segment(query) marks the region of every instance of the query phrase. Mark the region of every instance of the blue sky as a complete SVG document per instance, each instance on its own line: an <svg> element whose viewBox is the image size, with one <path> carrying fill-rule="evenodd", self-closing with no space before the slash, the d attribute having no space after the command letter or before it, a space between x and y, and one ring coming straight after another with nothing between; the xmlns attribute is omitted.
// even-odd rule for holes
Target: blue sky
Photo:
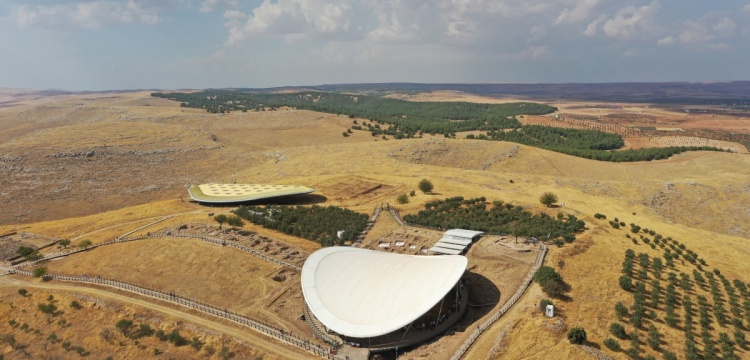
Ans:
<svg viewBox="0 0 750 360"><path fill-rule="evenodd" d="M76 90L165 89L223 87L261 87L371 82L524 82L721 81L750 79L750 1L728 0L633 1L625 0L444 0L425 1L391 0L328 1L310 0L243 1L239 0L139 0L109 1L35 0L4 0L0 6L0 87Z"/></svg>

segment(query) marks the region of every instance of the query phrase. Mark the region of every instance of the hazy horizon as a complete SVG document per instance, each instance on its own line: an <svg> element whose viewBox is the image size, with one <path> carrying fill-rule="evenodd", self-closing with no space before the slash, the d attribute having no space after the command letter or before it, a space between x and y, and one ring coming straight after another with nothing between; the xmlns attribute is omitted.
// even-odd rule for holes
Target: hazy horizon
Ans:
<svg viewBox="0 0 750 360"><path fill-rule="evenodd" d="M259 0L242 2L234 0L83 1L69 0L8 1L0 6L0 46L7 50L0 59L0 87L73 91L157 89L258 88L370 83L537 84L648 82L716 82L748 80L745 59L750 58L750 2L736 0L714 3L692 0L676 3L659 1L569 0L495 1L483 0L419 2L381 1Z"/></svg>

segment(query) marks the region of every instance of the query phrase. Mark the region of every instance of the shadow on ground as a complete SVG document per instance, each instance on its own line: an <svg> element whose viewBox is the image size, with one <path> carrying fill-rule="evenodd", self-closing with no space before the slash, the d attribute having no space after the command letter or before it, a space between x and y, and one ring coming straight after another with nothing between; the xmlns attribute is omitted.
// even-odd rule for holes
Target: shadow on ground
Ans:
<svg viewBox="0 0 750 360"><path fill-rule="evenodd" d="M466 312L462 318L452 327L445 332L428 341L425 343L396 351L390 351L374 353L370 355L369 359L376 360L393 360L413 349L430 344L445 336L449 336L464 331L470 332L477 326L476 322L483 317L492 311L501 299L501 293L494 283L482 275L467 271L463 278L469 291L469 304Z"/></svg>

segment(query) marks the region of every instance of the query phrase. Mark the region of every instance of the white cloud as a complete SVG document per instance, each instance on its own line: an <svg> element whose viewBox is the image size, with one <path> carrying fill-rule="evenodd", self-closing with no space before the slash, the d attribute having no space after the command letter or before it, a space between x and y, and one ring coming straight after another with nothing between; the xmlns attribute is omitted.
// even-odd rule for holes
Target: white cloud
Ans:
<svg viewBox="0 0 750 360"><path fill-rule="evenodd" d="M675 39L673 36L669 36L662 38L657 41L657 45L662 46L669 46L674 45L676 40Z"/></svg>
<svg viewBox="0 0 750 360"><path fill-rule="evenodd" d="M568 24L577 23L588 18L595 8L600 4L600 0L582 0L576 2L573 8L567 7L562 10L555 20L555 24Z"/></svg>
<svg viewBox="0 0 750 360"><path fill-rule="evenodd" d="M606 17L602 16L601 16L589 23L584 32L584 35L591 37L596 36L598 32L598 27L599 29L600 25L606 21Z"/></svg>
<svg viewBox="0 0 750 360"><path fill-rule="evenodd" d="M731 18L727 17L722 17L712 28L721 36L727 37L733 35L737 26L737 24Z"/></svg>
<svg viewBox="0 0 750 360"><path fill-rule="evenodd" d="M750 3L748 3L741 8L740 12L747 14L750 14Z"/></svg>
<svg viewBox="0 0 750 360"><path fill-rule="evenodd" d="M276 2L265 0L262 4L253 10L251 14L246 14L233 10L225 12L225 16L229 21L225 24L229 29L230 35L228 43L234 46L249 37L262 34L287 36L289 39L312 36L332 37L348 33L351 28L350 15L352 8L349 2L345 1L334 2L319 0L280 0Z"/></svg>
<svg viewBox="0 0 750 360"><path fill-rule="evenodd" d="M629 40L649 31L652 22L660 6L659 1L655 1L647 5L640 7L629 6L622 9L613 17L607 20L602 26L602 30L608 36L620 40Z"/></svg>
<svg viewBox="0 0 750 360"><path fill-rule="evenodd" d="M126 24L137 23L151 25L156 23L160 20L156 11L145 6L140 2L131 0L126 2L104 1L98 1L82 2L74 4L48 5L31 6L27 5L20 6L17 11L17 23L22 28L38 28L61 29L76 28L93 29L112 24Z"/></svg>

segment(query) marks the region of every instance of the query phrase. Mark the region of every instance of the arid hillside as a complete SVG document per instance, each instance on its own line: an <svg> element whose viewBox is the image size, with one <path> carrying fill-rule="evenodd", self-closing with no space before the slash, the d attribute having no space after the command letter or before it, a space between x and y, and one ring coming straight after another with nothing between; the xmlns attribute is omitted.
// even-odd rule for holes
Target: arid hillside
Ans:
<svg viewBox="0 0 750 360"><path fill-rule="evenodd" d="M585 325L591 343L614 358L625 358L624 352L611 353L602 345L614 316L613 303L630 299L617 285L623 254L629 248L657 257L660 250L624 238L628 230L613 230L607 222L592 217L597 212L643 226L678 240L707 260L706 270L719 269L727 278L750 282L750 181L750 156L743 153L689 152L661 161L628 163L597 162L512 143L435 137L405 140L383 140L360 130L342 137L353 121L349 117L289 109L215 114L179 107L178 103L152 98L145 92L48 96L23 100L0 110L0 198L5 206L0 214L0 234L13 231L81 241L103 242L168 215L176 217L146 231L185 224L216 225L207 214L231 209L205 207L188 201L187 186L198 183L217 182L300 184L317 188L315 202L326 205L337 205L368 214L383 203L396 204L396 196L416 190L419 179L428 178L436 185L433 193L410 196L408 204L396 205L402 214L415 213L428 201L454 196L481 197L513 203L533 212L573 214L586 222L588 229L573 243L551 248L546 264L558 270L571 287L568 300L556 302L560 316L553 320L544 319L536 308L543 295L534 285L519 304L477 340L466 358L581 358L587 354L566 342L565 332L573 326ZM289 331L305 333L305 323L294 319L297 310L273 309L277 303L290 308L302 304L295 276L287 274L281 282L279 269L212 245L161 239L111 245L49 264L49 268L61 273L100 272L103 277L127 273L127 281L190 292L191 283L177 283L183 275L206 287L192 295L221 307L256 313L265 321L273 321L278 312L286 312L280 323ZM247 224L244 229L277 239L305 254L315 250L318 245ZM680 333L660 324L667 348L682 354L683 342ZM544 208L539 203L540 194L549 191L558 195L560 207ZM367 242L393 233L396 223L389 223L369 234ZM406 358L434 358L438 352L416 349L402 355ZM147 264L158 264L170 277L153 279ZM248 289L226 291L232 297L222 297L222 286L241 288L243 281L255 281ZM15 296L14 284L6 284L1 294L5 300ZM138 257L136 271L128 272L128 257ZM61 290L53 294L67 302L75 296ZM93 341L86 348L106 349L106 345ZM89 324L86 332L113 326ZM38 290L35 303L53 290ZM689 264L677 264L677 271L692 271ZM176 356L189 353L186 348L170 352ZM271 357L285 357L277 351L266 349ZM232 345L236 351L251 354L256 352ZM450 358L447 345L439 358ZM716 328L713 337L729 330ZM91 310L92 322L101 315ZM21 342L35 341L29 334ZM143 349L128 345L134 353ZM206 337L206 344L219 341ZM749 357L746 349L737 353Z"/></svg>

